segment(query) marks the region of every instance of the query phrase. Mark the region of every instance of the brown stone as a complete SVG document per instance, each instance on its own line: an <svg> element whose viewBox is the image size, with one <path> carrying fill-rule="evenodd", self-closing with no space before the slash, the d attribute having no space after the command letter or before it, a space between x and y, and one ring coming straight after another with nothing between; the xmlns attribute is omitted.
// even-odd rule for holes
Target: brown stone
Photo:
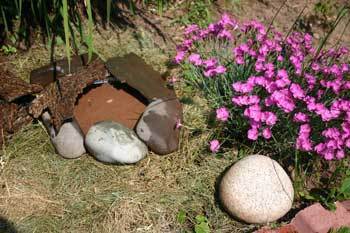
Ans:
<svg viewBox="0 0 350 233"><path fill-rule="evenodd" d="M79 99L74 111L75 118L84 134L86 134L91 126L97 122L108 120L118 122L131 129L134 128L140 116L143 112L145 108L145 102L142 101L141 97L137 98L134 93L127 92L127 90L122 88L117 89L109 84L104 84L90 90Z"/></svg>
<svg viewBox="0 0 350 233"><path fill-rule="evenodd" d="M299 233L327 233L332 229L336 229L341 227L346 226L350 227L350 213L341 203L337 202L336 205L336 211L332 212L325 209L322 205L318 203L314 204L299 212L291 222L291 223Z"/></svg>
<svg viewBox="0 0 350 233"><path fill-rule="evenodd" d="M127 83L131 87L137 90L146 98L150 101L161 98L177 98L174 90L170 89L162 78L159 72L156 71L142 59L135 54L133 52L122 57L115 57L110 59L106 61L106 66L110 73L117 79L123 83Z"/></svg>
<svg viewBox="0 0 350 233"><path fill-rule="evenodd" d="M182 108L181 104L178 99L174 99L158 99L150 103L147 107L145 111L139 121L136 127L136 132L139 137L149 146L152 151L160 155L168 154L177 150L178 148L180 134L180 130L176 124L182 121Z"/></svg>

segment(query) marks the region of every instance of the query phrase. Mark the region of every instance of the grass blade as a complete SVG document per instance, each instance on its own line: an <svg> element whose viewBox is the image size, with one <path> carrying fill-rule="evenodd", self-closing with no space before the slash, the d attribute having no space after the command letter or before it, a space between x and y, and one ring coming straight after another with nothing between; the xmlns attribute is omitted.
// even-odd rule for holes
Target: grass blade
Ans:
<svg viewBox="0 0 350 233"><path fill-rule="evenodd" d="M61 13L63 18L64 31L65 37L65 45L66 53L68 61L69 73L70 73L71 60L70 51L70 37L68 16L68 7L67 0L62 0L62 9Z"/></svg>
<svg viewBox="0 0 350 233"><path fill-rule="evenodd" d="M88 35L87 39L88 51L88 62L90 62L92 57L93 47L93 34L92 36L93 24L92 11L91 4L90 0L88 0L86 1L87 5L88 23Z"/></svg>
<svg viewBox="0 0 350 233"><path fill-rule="evenodd" d="M106 8L107 10L106 14L107 12L106 19L107 23L107 27L109 27L110 21L111 7L112 2L111 0L107 0L107 4Z"/></svg>
<svg viewBox="0 0 350 233"><path fill-rule="evenodd" d="M10 33L9 32L7 21L5 13L3 8L1 5L1 12L2 16L5 29L6 34Z"/></svg>

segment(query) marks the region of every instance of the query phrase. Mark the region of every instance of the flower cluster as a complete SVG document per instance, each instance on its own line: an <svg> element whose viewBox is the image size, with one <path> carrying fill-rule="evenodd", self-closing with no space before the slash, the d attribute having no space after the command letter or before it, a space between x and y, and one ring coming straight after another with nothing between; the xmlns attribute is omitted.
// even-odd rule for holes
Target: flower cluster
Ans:
<svg viewBox="0 0 350 233"><path fill-rule="evenodd" d="M235 121L239 118L245 119L249 126L246 130L248 139L255 141L261 136L264 140L270 139L281 130L285 132L291 131L290 139L297 150L316 153L327 160L343 158L350 147L350 65L345 61L349 54L349 50L344 47L326 50L314 48L312 36L306 33L293 32L288 37L284 38L281 33L272 28L267 28L261 23L253 21L240 25L225 13L218 22L211 24L206 28L202 29L195 25L191 25L186 28L183 43L177 47L176 63L183 65L184 69L189 66L196 70L196 78L204 83L203 87L208 87L212 84L213 88L207 88L203 91L212 91L223 98L230 96L226 102L214 103L218 120L223 122L230 121ZM241 114L231 114L239 109ZM221 90L230 90L230 93L225 92ZM226 55L229 50L231 55Z"/></svg>

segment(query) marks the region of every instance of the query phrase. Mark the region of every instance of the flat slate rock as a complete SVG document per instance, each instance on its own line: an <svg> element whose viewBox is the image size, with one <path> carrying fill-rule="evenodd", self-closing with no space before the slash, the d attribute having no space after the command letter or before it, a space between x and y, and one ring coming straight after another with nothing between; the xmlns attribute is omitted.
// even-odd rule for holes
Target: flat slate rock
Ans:
<svg viewBox="0 0 350 233"><path fill-rule="evenodd" d="M176 99L159 99L154 101L149 104L143 114L138 123L136 127L136 132L139 137L149 146L152 151L160 155L168 154L177 150L179 142L180 129L176 127L177 123L182 121L182 108L179 100L175 98Z"/></svg>
<svg viewBox="0 0 350 233"><path fill-rule="evenodd" d="M113 76L121 82L126 83L131 87L138 91L146 98L150 101L160 98L177 98L174 90L170 89L162 78L159 72L156 71L141 58L134 53L130 53L122 57L116 57L108 59L106 63L106 67Z"/></svg>
<svg viewBox="0 0 350 233"><path fill-rule="evenodd" d="M30 74L30 83L40 85L45 87L59 78L69 74L70 73L74 74L81 70L87 65L88 59L88 54L84 54L80 55L76 55L71 57L70 71L69 68L69 64L67 58L56 61L54 64L49 64L36 69L32 70ZM95 54L93 54L90 62L94 61L99 57Z"/></svg>
<svg viewBox="0 0 350 233"><path fill-rule="evenodd" d="M116 163L127 164L136 163L147 155L148 151L147 146L143 142L139 140L136 134L130 129L118 123L111 121L103 121L97 123L90 128L85 138L85 144L89 152L98 160L107 163Z"/></svg>

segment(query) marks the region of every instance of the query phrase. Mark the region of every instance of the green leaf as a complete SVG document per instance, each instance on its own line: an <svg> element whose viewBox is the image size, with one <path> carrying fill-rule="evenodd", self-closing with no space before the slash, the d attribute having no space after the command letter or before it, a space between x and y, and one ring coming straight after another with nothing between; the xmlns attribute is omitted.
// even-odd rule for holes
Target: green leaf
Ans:
<svg viewBox="0 0 350 233"><path fill-rule="evenodd" d="M92 57L93 47L93 36L92 34L93 26L92 9L90 0L86 0L87 4L88 24L88 35L87 39L88 51L88 62L90 62Z"/></svg>
<svg viewBox="0 0 350 233"><path fill-rule="evenodd" d="M329 202L330 203L325 203L328 209L334 212L335 210L336 212L336 207L335 203Z"/></svg>
<svg viewBox="0 0 350 233"><path fill-rule="evenodd" d="M345 195L350 195L350 177L349 177L345 179L344 180L339 190L339 192Z"/></svg>
<svg viewBox="0 0 350 233"><path fill-rule="evenodd" d="M350 228L348 227L341 227L341 228L334 230L330 231L333 233L350 233Z"/></svg>
<svg viewBox="0 0 350 233"><path fill-rule="evenodd" d="M201 215L197 215L196 217L196 221L199 225L199 223L208 222L208 220L205 216Z"/></svg>
<svg viewBox="0 0 350 233"><path fill-rule="evenodd" d="M177 215L177 222L181 224L184 224L186 220L186 212L184 210L180 210L178 214Z"/></svg>
<svg viewBox="0 0 350 233"><path fill-rule="evenodd" d="M61 12L63 19L64 26L65 42L66 53L68 61L69 73L70 73L71 60L70 51L70 34L69 30L68 8L67 0L62 0L62 7Z"/></svg>
<svg viewBox="0 0 350 233"><path fill-rule="evenodd" d="M210 230L209 226L207 222L202 222L199 224L195 225L195 233L210 233Z"/></svg>
<svg viewBox="0 0 350 233"><path fill-rule="evenodd" d="M110 22L111 8L112 0L107 0L107 4L106 9L107 10L106 17L107 25L108 27Z"/></svg>

